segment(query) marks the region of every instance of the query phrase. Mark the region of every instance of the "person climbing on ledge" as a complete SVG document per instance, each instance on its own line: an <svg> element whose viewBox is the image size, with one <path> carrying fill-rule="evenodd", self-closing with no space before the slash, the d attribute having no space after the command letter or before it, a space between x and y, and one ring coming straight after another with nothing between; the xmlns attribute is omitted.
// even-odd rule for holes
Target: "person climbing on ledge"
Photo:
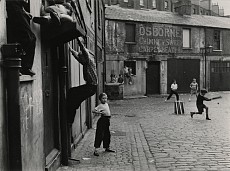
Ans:
<svg viewBox="0 0 230 171"><path fill-rule="evenodd" d="M71 53L78 62L83 65L83 75L84 79L86 82L86 84L75 87L70 88L67 93L67 110L68 114L67 119L69 124L71 124L74 122L75 112L76 114L76 109L78 109L83 101L95 94L97 90L98 80L97 74L96 65L94 58L91 54L90 56L89 50L84 46L82 37L78 38L77 38L80 48L81 51L79 52L76 51L69 46L69 49Z"/></svg>
<svg viewBox="0 0 230 171"><path fill-rule="evenodd" d="M21 45L22 51L21 60L21 64L20 75L28 75L32 76L36 74L35 73L32 69L33 64L34 60L36 43L36 37L32 30L30 26L30 20L32 19L32 15L28 12L25 9L28 4L28 0L7 0L6 3L7 17L8 15L7 22L8 42L6 43L18 43Z"/></svg>

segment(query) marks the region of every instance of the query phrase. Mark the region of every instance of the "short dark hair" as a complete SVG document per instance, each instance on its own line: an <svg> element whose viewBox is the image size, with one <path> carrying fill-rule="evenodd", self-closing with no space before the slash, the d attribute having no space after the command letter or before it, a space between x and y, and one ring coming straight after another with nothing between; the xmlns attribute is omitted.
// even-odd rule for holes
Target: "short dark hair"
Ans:
<svg viewBox="0 0 230 171"><path fill-rule="evenodd" d="M107 94L103 92L104 93L99 94L99 100L101 100L103 96L107 95Z"/></svg>
<svg viewBox="0 0 230 171"><path fill-rule="evenodd" d="M200 92L203 94L206 94L207 92L207 90L206 89L202 89Z"/></svg>

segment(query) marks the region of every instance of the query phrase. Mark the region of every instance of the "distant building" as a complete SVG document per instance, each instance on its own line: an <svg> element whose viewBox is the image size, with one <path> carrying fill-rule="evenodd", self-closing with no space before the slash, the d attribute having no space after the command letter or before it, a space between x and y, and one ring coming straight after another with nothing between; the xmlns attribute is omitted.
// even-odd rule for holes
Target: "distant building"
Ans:
<svg viewBox="0 0 230 171"><path fill-rule="evenodd" d="M230 37L230 19L221 17L217 17L205 15L190 15L188 10L183 5L179 8L181 15L166 11L150 10L135 8L124 8L124 4L119 5L114 5L106 6L105 18L106 58L106 81L110 80L109 76L112 72L117 75L123 72L125 66L132 68L132 75L133 83L129 84L125 77L124 92L124 96L139 96L155 94L165 94L169 92L172 80L176 79L179 86L179 93L189 93L189 85L193 77L198 80L200 88L206 88L212 91L230 90L230 84L224 80L230 80ZM135 5L136 1L128 1L128 4Z"/></svg>

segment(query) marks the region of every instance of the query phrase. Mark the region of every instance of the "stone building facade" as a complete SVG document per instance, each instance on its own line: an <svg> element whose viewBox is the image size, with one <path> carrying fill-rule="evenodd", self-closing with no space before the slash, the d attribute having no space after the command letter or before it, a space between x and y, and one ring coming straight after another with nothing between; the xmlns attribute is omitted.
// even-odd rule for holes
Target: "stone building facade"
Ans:
<svg viewBox="0 0 230 171"><path fill-rule="evenodd" d="M176 79L179 86L178 92L182 93L189 93L189 85L193 78L197 78L200 88L206 88L211 91L230 90L230 85L224 81L230 78L229 68L230 62L229 42L230 27L228 18L200 15L180 15L176 13L155 10L133 9L123 8L116 5L106 6L106 19L105 23L106 41L106 63L107 83L111 73L120 74L124 74L124 66L132 67L132 77L134 83L130 84L125 80L124 89L124 96L139 96L155 94L168 94L173 79Z"/></svg>

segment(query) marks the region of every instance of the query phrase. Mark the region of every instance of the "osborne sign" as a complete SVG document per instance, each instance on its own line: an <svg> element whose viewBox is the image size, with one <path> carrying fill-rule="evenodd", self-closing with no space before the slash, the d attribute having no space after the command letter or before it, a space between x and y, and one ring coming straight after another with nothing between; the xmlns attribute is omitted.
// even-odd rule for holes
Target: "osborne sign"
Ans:
<svg viewBox="0 0 230 171"><path fill-rule="evenodd" d="M163 53L175 53L181 51L182 45L182 29L181 27L163 24L140 24L138 28L138 32L139 38L138 42L139 46L139 52L142 53L152 53L156 52Z"/></svg>

